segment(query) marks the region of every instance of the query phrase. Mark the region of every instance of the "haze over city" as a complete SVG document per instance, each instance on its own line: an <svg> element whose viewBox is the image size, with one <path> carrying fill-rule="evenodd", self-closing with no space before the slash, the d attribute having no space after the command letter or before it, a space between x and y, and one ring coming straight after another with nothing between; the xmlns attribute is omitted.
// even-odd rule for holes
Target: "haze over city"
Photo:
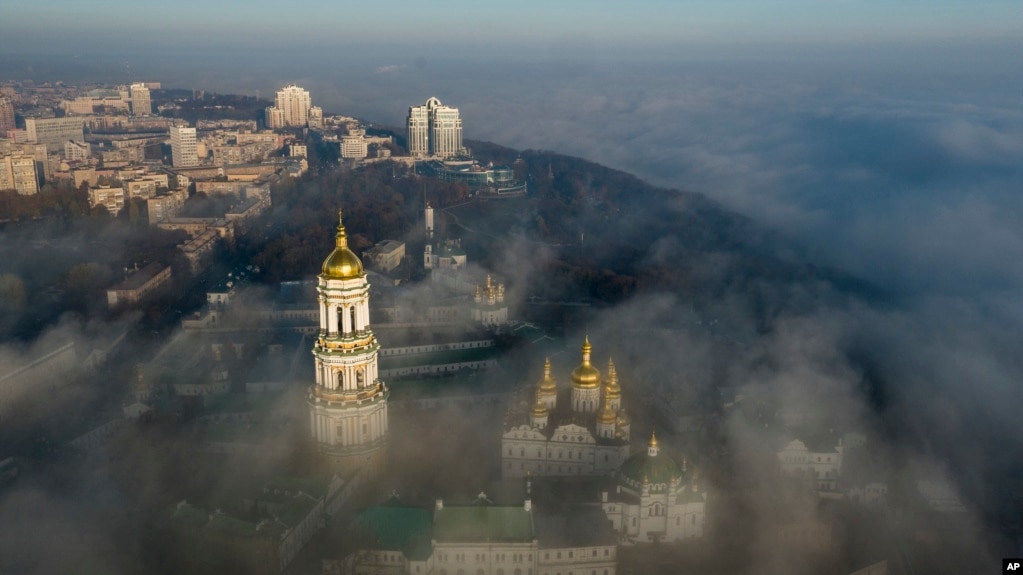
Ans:
<svg viewBox="0 0 1023 575"><path fill-rule="evenodd" d="M609 354L620 368L634 454L649 453L650 434L708 478L685 477L707 491L705 549L685 538L678 565L737 573L814 572L821 563L790 563L772 542L772 489L789 490L783 479L757 481L778 459L776 442L791 437L774 421L795 413L834 434L866 435L871 473L887 474L892 505L876 516L857 507L819 512L837 525L895 525L876 517L912 508L893 493L918 480L949 488L963 508L930 531L907 528L896 538L917 551L843 539L823 563L843 575L884 559L891 574L933 565L919 555L927 537L949 543L950 570L977 556L977 573L992 571L999 558L1020 556L1023 367L1018 359L1023 329L1023 15L1017 2L746 1L553 4L528 1L502 7L467 2L363 4L312 2L286 8L271 2L177 3L143 8L124 2L77 3L49 0L0 7L0 85L128 86L151 82L154 102L187 106L176 89L196 103L199 120L223 97L247 97L253 127L269 128L262 111L286 85L299 86L334 124L282 126L270 157L289 157L291 145L310 147L307 173L264 182L267 205L256 226L194 278L215 283L236 263L263 268L242 309L282 309L288 282L312 278L335 246L336 207L360 252L386 239L403 242L404 297L419 311L454 296L473 298L450 285L475 283L492 273L508 303L506 322L539 326L556 344L509 345L509 332L476 316L501 350L499 369L479 371L480 396L509 394L499 409L447 407L443 415L480 434L465 450L489 455L522 395L531 403L545 356L553 354L559 385L569 385L584 336L592 341L605 387ZM11 526L35 508L45 509L37 530L0 543L0 552L38 548L63 515L83 526L141 492L155 514L173 488L152 444L122 438L151 474L152 487L135 492L121 486L100 504L77 492L61 500L57 479L26 487L27 480L48 474L37 467L0 493L0 525ZM159 309L101 311L85 302L22 333L5 318L4 364L20 366L66 336L102 338L152 324L142 354L173 340L196 307L184 307L187 295ZM454 185L441 156L384 170L387 155L406 157L410 109L433 97L457 110L460 133L479 170L513 171L520 199L486 199L486 189ZM5 218L0 251L11 256L0 272L47 284L22 253L26 244L60 237L70 245L139 243L141 248L95 258L116 273L96 275L112 285L129 257L151 245L129 214L130 196L122 217L71 224L76 217ZM401 409L390 412L392 459L408 459L393 470L393 487L420 503L458 489L488 490L505 460L474 465L457 450L419 450L405 439ZM291 398L286 409L301 431L269 441L259 470L310 458L307 403ZM470 282L406 281L423 272L423 245L468 253ZM25 457L38 429L65 413L35 405L35 421L0 420L19 441L0 457ZM157 555L140 540L108 567L116 572L145 572ZM131 164L161 164L173 177L172 128ZM127 378L81 392L92 404L120 409ZM382 348L432 342L439 335L381 327ZM369 140L377 163L343 157L338 142L361 131ZM205 191L187 215L238 209L197 176ZM312 339L283 344L303 367L298 372L313 379ZM289 569L312 573L328 541L315 540ZM56 565L23 550L13 572L46 572ZM107 370L123 379L154 358L121 356ZM682 419L699 414L699 433L663 419L660 400ZM445 434L411 415L406 425L439 444ZM404 406L419 402L401 394L402 377L383 378ZM719 565L703 556L736 554L738 545L745 563ZM544 316L536 302L560 300L572 305ZM459 459L450 474L434 469L431 457ZM385 499L364 493L352 508L375 508ZM437 207L437 238L427 226L426 203ZM119 531L94 536L99 549L125 535ZM617 570L642 568L626 550ZM643 186L583 160L635 175ZM840 500L851 501L852 475L845 476ZM743 533L724 543L718 534L726 525ZM153 105L152 116L184 115ZM215 164L212 142L200 165ZM175 462L190 451L175 442ZM540 481L538 493L563 493ZM231 322L252 322L234 308ZM620 550L638 543L621 534ZM182 293L205 293L197 282Z"/></svg>

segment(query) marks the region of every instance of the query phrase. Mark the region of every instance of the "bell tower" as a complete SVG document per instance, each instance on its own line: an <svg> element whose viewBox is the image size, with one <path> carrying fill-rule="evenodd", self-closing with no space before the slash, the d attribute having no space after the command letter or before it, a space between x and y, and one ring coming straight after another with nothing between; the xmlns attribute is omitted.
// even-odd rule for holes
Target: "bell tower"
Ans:
<svg viewBox="0 0 1023 575"><path fill-rule="evenodd" d="M323 459L331 468L347 471L362 468L365 478L377 475L382 471L388 430L387 387L378 377L378 360L379 344L369 325L369 284L362 263L348 246L346 232L340 212L335 248L322 264L317 286L317 297L319 313L319 330L312 352L315 364L315 382L310 389L308 397L311 431Z"/></svg>

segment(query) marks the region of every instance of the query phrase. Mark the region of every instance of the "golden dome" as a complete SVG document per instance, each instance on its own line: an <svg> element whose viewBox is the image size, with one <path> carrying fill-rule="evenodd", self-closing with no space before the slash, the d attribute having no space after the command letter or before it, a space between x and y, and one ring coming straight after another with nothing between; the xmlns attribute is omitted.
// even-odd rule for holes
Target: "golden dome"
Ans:
<svg viewBox="0 0 1023 575"><path fill-rule="evenodd" d="M551 372L551 363L548 356L545 362L544 367L544 375L539 385L539 391L541 396L553 396L557 394L557 386L556 381Z"/></svg>
<svg viewBox="0 0 1023 575"><path fill-rule="evenodd" d="M327 280L344 280L364 277L365 273L362 262L348 247L346 230L343 224L341 211L339 209L339 224L337 230L335 249L324 261L321 268L321 275Z"/></svg>
<svg viewBox="0 0 1023 575"><path fill-rule="evenodd" d="M607 397L610 399L621 399L621 388L619 384L616 369L613 360L609 359L608 364L608 370Z"/></svg>
<svg viewBox="0 0 1023 575"><path fill-rule="evenodd" d="M582 347L582 363L573 370L571 376L574 387L586 389L593 389L599 387L600 383L600 372L590 363L590 358L592 347L588 340L587 336Z"/></svg>
<svg viewBox="0 0 1023 575"><path fill-rule="evenodd" d="M539 392L537 394L536 401L532 410L532 415L537 418L546 417L548 416L548 410L546 406L542 401Z"/></svg>
<svg viewBox="0 0 1023 575"><path fill-rule="evenodd" d="M651 431L651 438L649 442L649 447L652 448L658 448L658 440L657 440L655 431Z"/></svg>

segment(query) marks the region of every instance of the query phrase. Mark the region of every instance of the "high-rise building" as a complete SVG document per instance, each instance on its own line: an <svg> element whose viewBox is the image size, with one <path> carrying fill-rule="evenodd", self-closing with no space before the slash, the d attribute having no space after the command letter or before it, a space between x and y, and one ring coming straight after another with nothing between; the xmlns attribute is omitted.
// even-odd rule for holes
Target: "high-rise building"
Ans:
<svg viewBox="0 0 1023 575"><path fill-rule="evenodd" d="M169 129L172 152L172 165L175 167L193 167L199 165L197 149L196 129L193 127L188 127L174 126Z"/></svg>
<svg viewBox="0 0 1023 575"><path fill-rule="evenodd" d="M380 346L369 324L369 283L362 263L349 247L343 221L339 221L335 249L323 262L318 280L319 333L312 350L315 364L315 381L309 393L311 432L321 454L330 467L343 471L361 469L366 479L382 471L388 431L388 388L378 377L378 355Z"/></svg>
<svg viewBox="0 0 1023 575"><path fill-rule="evenodd" d="M410 155L420 157L429 155L442 158L461 155L465 153L462 140L462 124L458 109L443 105L436 97L431 97L424 105L410 107L407 126L408 130L408 145Z"/></svg>
<svg viewBox="0 0 1023 575"><path fill-rule="evenodd" d="M289 85L276 93L274 106L267 108L266 113L267 127L272 129L284 127L303 127L308 125L310 119L311 99L308 91L295 85ZM322 109L314 113L322 120Z"/></svg>
<svg viewBox="0 0 1023 575"><path fill-rule="evenodd" d="M4 96L0 96L0 138L7 138L7 132L15 129L15 124L14 107L10 98Z"/></svg>
<svg viewBox="0 0 1023 575"><path fill-rule="evenodd" d="M152 114L151 106L150 91L146 84L140 83L135 83L130 86L131 112L132 116L144 116Z"/></svg>
<svg viewBox="0 0 1023 575"><path fill-rule="evenodd" d="M23 155L19 150L0 157L0 190L14 190L23 195L32 195L38 192L38 181L35 162L32 156Z"/></svg>
<svg viewBox="0 0 1023 575"><path fill-rule="evenodd" d="M408 150L410 155L414 157L423 157L429 154L429 113L427 105L410 107L407 125L408 135Z"/></svg>
<svg viewBox="0 0 1023 575"><path fill-rule="evenodd" d="M70 140L84 141L84 122L82 117L64 117L60 118L25 118L27 138L29 142L45 144L48 151L53 152L63 151L65 143Z"/></svg>

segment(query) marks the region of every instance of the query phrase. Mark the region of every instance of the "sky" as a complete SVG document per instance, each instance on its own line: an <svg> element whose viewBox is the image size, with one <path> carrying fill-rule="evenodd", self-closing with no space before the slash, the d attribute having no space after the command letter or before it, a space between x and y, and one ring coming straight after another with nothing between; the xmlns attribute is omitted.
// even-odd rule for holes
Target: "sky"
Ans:
<svg viewBox="0 0 1023 575"><path fill-rule="evenodd" d="M585 45L596 51L709 44L749 44L860 43L866 41L975 40L1018 37L1023 18L1017 2L993 0L967 2L952 0L887 2L882 0L736 0L650 1L630 3L601 0L590 2L546 2L530 0L509 4L457 1L429 2L345 3L321 1L287 5L263 0L214 2L185 0L140 10L138 3L115 0L80 2L65 0L7 0L0 32L14 48L49 46L55 36L75 42L108 42L107 34L159 44L198 42L214 44L282 45L297 44L343 45L355 42L376 45L509 46L528 51L570 44Z"/></svg>

